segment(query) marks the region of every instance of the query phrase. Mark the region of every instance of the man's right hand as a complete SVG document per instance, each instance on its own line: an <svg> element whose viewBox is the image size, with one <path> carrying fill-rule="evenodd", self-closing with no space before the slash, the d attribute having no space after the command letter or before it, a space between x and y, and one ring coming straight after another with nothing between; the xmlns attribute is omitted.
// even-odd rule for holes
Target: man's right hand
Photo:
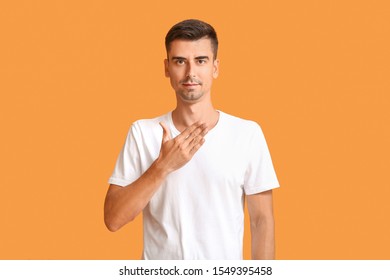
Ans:
<svg viewBox="0 0 390 280"><path fill-rule="evenodd" d="M135 181L124 187L111 184L107 193L105 202L104 211L105 222L107 227L110 231L115 231L134 219L146 206L155 192L165 179L166 175L173 171L178 169L187 163L199 149L204 142L204 137L208 131L206 125L198 122L185 129L179 136L171 139L168 129L164 123L160 123L163 129L163 134L161 148L159 156L147 170Z"/></svg>
<svg viewBox="0 0 390 280"><path fill-rule="evenodd" d="M178 169L185 165L193 156L199 149L205 141L204 137L208 131L206 124L197 122L188 127L180 134L176 137L172 139L170 136L169 130L165 123L159 122L163 130L163 134L161 148L159 156L155 163L161 166L161 167L165 172L169 173Z"/></svg>

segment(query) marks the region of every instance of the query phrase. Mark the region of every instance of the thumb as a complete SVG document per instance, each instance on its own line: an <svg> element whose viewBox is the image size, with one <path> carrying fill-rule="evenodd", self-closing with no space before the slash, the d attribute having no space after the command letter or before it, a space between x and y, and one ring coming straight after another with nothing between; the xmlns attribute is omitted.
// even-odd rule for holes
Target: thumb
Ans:
<svg viewBox="0 0 390 280"><path fill-rule="evenodd" d="M163 130L162 142L164 143L165 142L171 139L170 136L169 130L166 125L165 123L161 122L159 123Z"/></svg>

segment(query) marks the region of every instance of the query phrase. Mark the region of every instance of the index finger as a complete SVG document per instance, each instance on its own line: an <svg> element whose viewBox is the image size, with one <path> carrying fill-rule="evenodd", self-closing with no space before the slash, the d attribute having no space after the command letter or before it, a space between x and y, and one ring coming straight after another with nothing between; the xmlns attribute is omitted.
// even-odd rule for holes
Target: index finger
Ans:
<svg viewBox="0 0 390 280"><path fill-rule="evenodd" d="M193 124L185 129L182 133L177 136L178 140L187 139L196 129L201 128L201 132L205 127L205 124L198 121ZM203 129L202 127L203 125Z"/></svg>

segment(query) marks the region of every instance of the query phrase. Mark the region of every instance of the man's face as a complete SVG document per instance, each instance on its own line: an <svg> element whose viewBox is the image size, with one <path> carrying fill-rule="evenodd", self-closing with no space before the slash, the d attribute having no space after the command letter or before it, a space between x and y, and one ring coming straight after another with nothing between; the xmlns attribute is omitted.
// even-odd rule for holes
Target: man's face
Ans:
<svg viewBox="0 0 390 280"><path fill-rule="evenodd" d="M164 60L165 68L165 75L170 78L170 82L178 97L184 102L195 103L200 100L205 96L209 97L213 79L217 78L219 61L213 59L213 51L210 39L203 38L195 41L179 40L175 40L171 42L170 49L168 53L168 59Z"/></svg>

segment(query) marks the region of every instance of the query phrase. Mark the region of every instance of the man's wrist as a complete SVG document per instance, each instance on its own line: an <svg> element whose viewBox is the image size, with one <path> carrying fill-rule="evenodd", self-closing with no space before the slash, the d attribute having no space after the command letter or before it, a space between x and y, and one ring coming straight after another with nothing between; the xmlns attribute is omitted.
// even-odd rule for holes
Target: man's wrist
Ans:
<svg viewBox="0 0 390 280"><path fill-rule="evenodd" d="M160 158L157 158L152 164L150 169L152 169L153 173L154 174L159 178L164 179L170 172L166 167L166 165L162 162L161 162Z"/></svg>

